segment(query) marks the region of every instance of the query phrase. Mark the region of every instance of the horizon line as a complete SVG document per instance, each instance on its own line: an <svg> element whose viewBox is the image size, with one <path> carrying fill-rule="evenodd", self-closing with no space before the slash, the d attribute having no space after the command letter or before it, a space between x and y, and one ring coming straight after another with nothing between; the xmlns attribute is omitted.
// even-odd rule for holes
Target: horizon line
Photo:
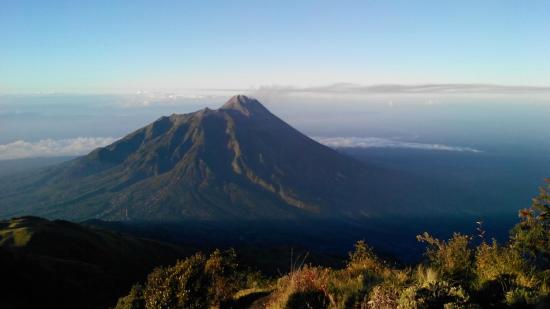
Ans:
<svg viewBox="0 0 550 309"><path fill-rule="evenodd" d="M225 92L254 93L269 92L294 93L350 94L431 94L527 94L550 93L550 86L509 84L477 83L378 83L366 84L342 82L328 84L315 86L297 86L276 84L245 88L231 87L226 88L220 87L206 88L198 87L194 87L174 89L144 89L129 91L99 91L95 92L81 91L58 91L12 92L4 92L0 91L0 96L58 96L67 95L116 95L120 96L151 95L183 95L182 92L196 91L207 92Z"/></svg>

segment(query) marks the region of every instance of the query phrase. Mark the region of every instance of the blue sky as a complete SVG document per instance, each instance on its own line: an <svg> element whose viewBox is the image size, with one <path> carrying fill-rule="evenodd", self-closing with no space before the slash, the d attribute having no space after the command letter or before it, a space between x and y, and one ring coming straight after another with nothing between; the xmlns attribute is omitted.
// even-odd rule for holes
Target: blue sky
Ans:
<svg viewBox="0 0 550 309"><path fill-rule="evenodd" d="M541 86L550 86L550 1L544 1L40 1L2 0L0 8L0 93L62 92L67 93L132 93L139 90L156 91L173 91L197 88L244 88L278 85L304 87L344 82L361 84L480 83Z"/></svg>

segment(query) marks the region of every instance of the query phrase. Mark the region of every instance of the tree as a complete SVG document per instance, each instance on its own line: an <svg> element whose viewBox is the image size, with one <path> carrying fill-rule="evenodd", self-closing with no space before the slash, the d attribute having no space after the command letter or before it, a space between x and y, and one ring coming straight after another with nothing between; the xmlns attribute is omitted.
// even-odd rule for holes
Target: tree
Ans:
<svg viewBox="0 0 550 309"><path fill-rule="evenodd" d="M546 187L541 187L539 195L532 200L531 208L519 210L519 215L521 222L514 227L511 233L511 239L513 248L519 251L523 257L527 259L531 265L533 265L540 270L548 270L550 267L550 179L546 179Z"/></svg>

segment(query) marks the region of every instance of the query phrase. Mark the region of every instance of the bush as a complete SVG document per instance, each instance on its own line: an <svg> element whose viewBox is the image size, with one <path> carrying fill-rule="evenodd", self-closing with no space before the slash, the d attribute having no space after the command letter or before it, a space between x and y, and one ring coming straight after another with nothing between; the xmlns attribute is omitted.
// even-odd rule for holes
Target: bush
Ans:
<svg viewBox="0 0 550 309"><path fill-rule="evenodd" d="M326 268L313 267L307 265L298 269L279 279L276 290L275 290L267 307L272 308L327 308L331 301L328 289L330 270Z"/></svg>
<svg viewBox="0 0 550 309"><path fill-rule="evenodd" d="M392 309L397 307L400 295L400 289L396 289L394 286L382 284L374 287L369 296L361 304L360 308L379 309Z"/></svg>
<svg viewBox="0 0 550 309"><path fill-rule="evenodd" d="M398 302L398 308L440 308L447 307L451 308L456 307L463 307L469 302L469 297L466 291L460 286L454 286L450 283L446 281L437 281L422 285L414 285L404 290Z"/></svg>
<svg viewBox="0 0 550 309"><path fill-rule="evenodd" d="M349 260L346 268L338 272L334 272L329 285L329 291L335 304L334 308L380 308L387 298L398 298L394 295L390 295L389 291L397 291L402 289L410 279L410 271L394 269L375 255L374 251L363 241L358 241L355 245L355 250L349 253Z"/></svg>
<svg viewBox="0 0 550 309"><path fill-rule="evenodd" d="M505 296L506 304L517 307L524 307L530 305L535 305L539 303L541 299L540 300L539 294L536 290L522 287L517 287L507 292Z"/></svg>
<svg viewBox="0 0 550 309"><path fill-rule="evenodd" d="M427 233L422 234L424 235L418 235L417 239L421 242L428 244L426 255L428 258L431 266L435 267L442 275L452 281L466 281L472 278L472 271L473 255L470 246L471 237L456 233L455 232L450 240L446 242L433 237Z"/></svg>
<svg viewBox="0 0 550 309"><path fill-rule="evenodd" d="M542 187L538 196L533 199L531 208L520 210L519 215L521 222L515 226L511 233L511 243L513 248L519 251L521 255L527 259L531 265L535 266L539 270L543 271L550 269L550 179L546 179L547 184L546 188Z"/></svg>
<svg viewBox="0 0 550 309"><path fill-rule="evenodd" d="M374 274L383 274L388 268L383 261L378 258L374 252L374 250L367 245L362 239L361 241L357 241L354 247L354 251L349 253L349 260L347 266L347 270L351 272L357 272L361 273L367 271L368 271Z"/></svg>
<svg viewBox="0 0 550 309"><path fill-rule="evenodd" d="M200 253L178 262L175 266L156 268L148 277L144 287L137 285L132 288L129 295L120 299L117 305L116 309L129 308L206 308L219 305L223 301L230 299L241 286L243 276L238 273L235 252L231 250L224 253L216 249L208 258Z"/></svg>
<svg viewBox="0 0 550 309"><path fill-rule="evenodd" d="M206 258L203 254L197 254L185 260L178 263L174 266L169 268L156 268L149 276L144 291L145 304L146 308L207 308L209 304L208 298L209 278L205 272Z"/></svg>
<svg viewBox="0 0 550 309"><path fill-rule="evenodd" d="M237 292L244 282L245 276L241 276L237 271L238 265L236 259L236 252L232 249L224 253L218 250L214 251L206 262L205 268L205 272L210 279L210 284L208 290L208 296L210 303L217 304L225 300L229 299Z"/></svg>
<svg viewBox="0 0 550 309"><path fill-rule="evenodd" d="M119 299L116 308L121 309L145 309L145 301L143 295L143 289L141 285L137 284L131 288L130 293L126 296Z"/></svg>
<svg viewBox="0 0 550 309"><path fill-rule="evenodd" d="M526 263L518 252L508 247L501 247L493 240L492 244L483 243L477 247L475 255L475 272L479 280L483 281L494 280L502 277L506 275L515 277L524 274L527 268Z"/></svg>
<svg viewBox="0 0 550 309"><path fill-rule="evenodd" d="M495 306L504 302L505 295L511 290L520 285L521 282L525 283L529 281L528 277L526 264L516 250L513 250L509 247L503 247L498 245L495 240L491 244L483 243L477 247L475 257L475 268L476 280L473 285L475 289L475 297L479 303L488 306Z"/></svg>

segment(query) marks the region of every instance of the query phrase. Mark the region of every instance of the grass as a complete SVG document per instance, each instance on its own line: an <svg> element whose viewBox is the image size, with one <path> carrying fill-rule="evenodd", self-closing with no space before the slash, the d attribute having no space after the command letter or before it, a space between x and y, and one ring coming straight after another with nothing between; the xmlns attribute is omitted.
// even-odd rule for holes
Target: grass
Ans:
<svg viewBox="0 0 550 309"><path fill-rule="evenodd" d="M32 238L35 231L32 227L35 221L38 221L42 219L25 217L26 218L18 218L7 221L0 223L0 246L23 247L27 245Z"/></svg>

